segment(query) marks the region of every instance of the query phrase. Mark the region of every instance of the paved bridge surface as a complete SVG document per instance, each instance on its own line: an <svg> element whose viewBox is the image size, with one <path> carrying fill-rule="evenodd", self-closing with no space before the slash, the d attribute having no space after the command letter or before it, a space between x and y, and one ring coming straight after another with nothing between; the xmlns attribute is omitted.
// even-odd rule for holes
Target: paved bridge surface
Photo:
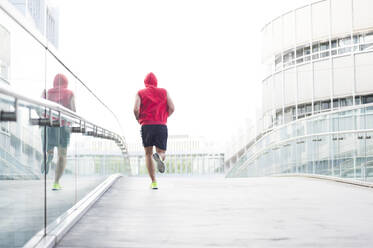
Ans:
<svg viewBox="0 0 373 248"><path fill-rule="evenodd" d="M265 178L243 179L226 179L218 177L203 177L159 178L159 191L149 190L148 178L134 178L122 177L114 185L69 232L59 244L59 248L76 247L104 247L109 248L126 247L143 248L152 247L172 248L197 247L373 247L373 190L357 186L315 179L301 178Z"/></svg>

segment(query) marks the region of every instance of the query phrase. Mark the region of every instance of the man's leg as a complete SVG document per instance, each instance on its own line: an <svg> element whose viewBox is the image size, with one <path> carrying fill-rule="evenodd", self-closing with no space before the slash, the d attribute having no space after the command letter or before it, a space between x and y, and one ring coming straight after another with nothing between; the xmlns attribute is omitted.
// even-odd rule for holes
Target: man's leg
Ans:
<svg viewBox="0 0 373 248"><path fill-rule="evenodd" d="M59 184L59 181L62 176L66 166L66 160L67 148L59 147L58 148L58 160L57 167L55 170L55 179L54 183L57 184Z"/></svg>
<svg viewBox="0 0 373 248"><path fill-rule="evenodd" d="M152 182L156 182L155 173L154 164L152 158L153 150L153 146L148 146L150 147L144 147L145 151L145 158L146 166L148 170L149 175L152 181Z"/></svg>
<svg viewBox="0 0 373 248"><path fill-rule="evenodd" d="M157 147L156 146L156 151L160 156L163 162L165 160L166 156L166 150L163 150Z"/></svg>
<svg viewBox="0 0 373 248"><path fill-rule="evenodd" d="M48 174L49 170L50 164L53 159L54 150L52 149L50 150L48 150L46 154L46 164L44 164L44 160L41 161L41 172L43 175L45 171L45 174Z"/></svg>
<svg viewBox="0 0 373 248"><path fill-rule="evenodd" d="M164 162L166 154L165 156L165 153L166 151L157 147L156 148L156 153L153 154L153 157L157 164L157 168L160 173L164 173L165 171L165 166Z"/></svg>
<svg viewBox="0 0 373 248"><path fill-rule="evenodd" d="M159 125L158 127L157 125L157 132L155 140L156 152L153 156L154 160L157 162L157 166L158 170L161 174L165 172L165 166L164 162L166 155L167 144L168 132L167 126L163 125Z"/></svg>

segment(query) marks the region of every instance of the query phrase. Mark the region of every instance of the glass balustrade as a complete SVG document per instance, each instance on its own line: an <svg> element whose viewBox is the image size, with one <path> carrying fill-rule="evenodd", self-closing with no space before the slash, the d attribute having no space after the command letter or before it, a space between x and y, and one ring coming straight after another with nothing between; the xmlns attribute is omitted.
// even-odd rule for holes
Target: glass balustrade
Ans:
<svg viewBox="0 0 373 248"><path fill-rule="evenodd" d="M253 177L300 173L322 175L366 181L373 181L373 104L368 104L347 108L349 109L325 113L301 119L278 128L267 134L250 147L248 151L244 154L227 174L227 177ZM270 144L263 146L263 140L273 140Z"/></svg>
<svg viewBox="0 0 373 248"><path fill-rule="evenodd" d="M64 214L85 196L111 175L119 173L128 174L130 168L120 125L111 111L70 71L44 43L44 39L32 30L26 30L7 13L0 3L0 35L2 48L0 52L0 208L0 247L22 247L36 234L41 231L46 234L49 225L59 218L63 218ZM15 92L16 97L5 92Z"/></svg>

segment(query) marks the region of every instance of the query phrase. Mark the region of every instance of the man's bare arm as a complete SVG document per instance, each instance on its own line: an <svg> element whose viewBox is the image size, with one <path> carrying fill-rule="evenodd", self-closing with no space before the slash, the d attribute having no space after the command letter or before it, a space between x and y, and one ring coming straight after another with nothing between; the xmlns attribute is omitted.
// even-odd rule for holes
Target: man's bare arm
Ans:
<svg viewBox="0 0 373 248"><path fill-rule="evenodd" d="M134 108L134 114L137 121L139 121L140 110L141 100L140 96L137 93L136 96Z"/></svg>
<svg viewBox="0 0 373 248"><path fill-rule="evenodd" d="M175 109L175 107L173 102L168 92L167 93L167 98L168 112L168 116L170 116L174 113Z"/></svg>

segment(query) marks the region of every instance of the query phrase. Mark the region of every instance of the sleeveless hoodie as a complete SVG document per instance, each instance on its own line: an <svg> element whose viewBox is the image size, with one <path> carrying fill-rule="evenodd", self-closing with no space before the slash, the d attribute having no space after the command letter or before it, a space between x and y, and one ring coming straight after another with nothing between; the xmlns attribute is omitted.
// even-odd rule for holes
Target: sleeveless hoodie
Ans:
<svg viewBox="0 0 373 248"><path fill-rule="evenodd" d="M153 73L149 73L146 77L144 81L146 88L139 91L138 94L141 100L139 121L141 125L166 125L168 116L167 94L166 90L161 88L157 88L157 79Z"/></svg>
<svg viewBox="0 0 373 248"><path fill-rule="evenodd" d="M68 89L68 81L66 77L62 74L57 74L54 79L54 84L53 88L49 89L47 93L47 99L51 101L55 102L67 108L71 109L70 103L73 96L73 92L72 91Z"/></svg>

